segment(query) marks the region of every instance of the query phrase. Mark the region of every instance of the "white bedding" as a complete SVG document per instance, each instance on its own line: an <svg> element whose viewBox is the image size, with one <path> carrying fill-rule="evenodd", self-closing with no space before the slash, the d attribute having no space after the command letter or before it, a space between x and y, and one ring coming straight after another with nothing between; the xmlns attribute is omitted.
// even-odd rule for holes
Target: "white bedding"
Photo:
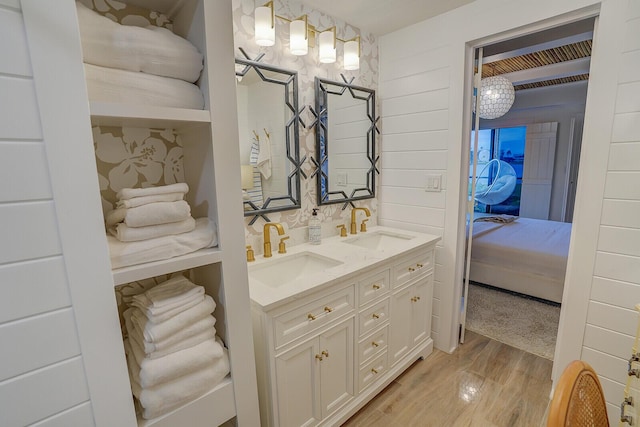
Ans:
<svg viewBox="0 0 640 427"><path fill-rule="evenodd" d="M192 43L167 29L154 26L140 27L119 24L104 16L100 15L77 1L77 8L83 55L83 62L95 65L180 79L189 82L194 82L199 78L203 65L203 56Z"/></svg>
<svg viewBox="0 0 640 427"><path fill-rule="evenodd" d="M563 279L565 275L571 229L571 223L541 220L521 217L514 222L505 224L479 223L474 223L474 239L472 245L472 261L508 266L510 268L528 273ZM491 224L491 230L476 236L475 229L484 226L480 224Z"/></svg>
<svg viewBox="0 0 640 427"><path fill-rule="evenodd" d="M121 103L140 105L194 109L204 109L204 98L198 86L182 80L138 72L115 69L88 64L84 64L85 74L89 99L91 101Z"/></svg>

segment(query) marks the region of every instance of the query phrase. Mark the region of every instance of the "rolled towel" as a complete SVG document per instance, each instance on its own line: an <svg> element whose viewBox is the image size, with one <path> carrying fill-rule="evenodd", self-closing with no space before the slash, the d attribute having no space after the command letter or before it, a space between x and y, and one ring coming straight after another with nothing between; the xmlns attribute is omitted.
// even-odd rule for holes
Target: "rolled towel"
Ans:
<svg viewBox="0 0 640 427"><path fill-rule="evenodd" d="M195 229L195 219L191 217L182 221L152 225L141 227L130 227L124 223L118 223L113 227L109 228L109 232L120 241L125 242L141 241L164 236L175 235L189 232Z"/></svg>
<svg viewBox="0 0 640 427"><path fill-rule="evenodd" d="M95 12L81 4L77 3L77 11L84 62L101 66L151 74L179 79L193 83L197 80L203 67L203 56L192 43L167 29L153 26L144 27L121 25Z"/></svg>
<svg viewBox="0 0 640 427"><path fill-rule="evenodd" d="M191 232L134 242L121 242L112 236L107 236L107 241L109 246L111 265L113 269L155 261L163 260L197 251L201 249L216 246L218 242L214 223L207 218L197 218L196 223L196 228Z"/></svg>
<svg viewBox="0 0 640 427"><path fill-rule="evenodd" d="M149 343L145 342L139 333L135 333L129 336L132 347L134 344L144 352L147 358L152 359L158 359L178 351L192 347L208 339L215 338L216 330L214 326L208 320L206 329L199 333L185 338L168 340L158 343ZM215 323L215 318L211 317L213 319L213 323Z"/></svg>
<svg viewBox="0 0 640 427"><path fill-rule="evenodd" d="M175 193L159 194L145 196L135 197L130 199L120 200L116 201L116 208L132 208L151 203L162 202L168 202L179 201L184 199L184 193L180 192L173 192Z"/></svg>
<svg viewBox="0 0 640 427"><path fill-rule="evenodd" d="M116 209L108 213L106 219L106 225L111 228L122 221L129 227L142 227L169 223L183 221L191 217L189 205L185 200L172 202L160 202L138 206L134 208L120 209Z"/></svg>
<svg viewBox="0 0 640 427"><path fill-rule="evenodd" d="M150 321L140 310L135 307L131 308L131 321L134 327L138 329L142 334L144 340L152 343L164 340L183 329L187 328L203 318L208 318L215 308L215 302L210 296L205 295L204 300L200 303L189 309L180 313L168 320L156 324Z"/></svg>
<svg viewBox="0 0 640 427"><path fill-rule="evenodd" d="M214 388L229 374L230 370L228 351L223 348L223 356L219 358L212 364L171 381L147 388L141 387L134 372L130 372L130 377L133 394L139 401L143 409L142 417L146 419L152 419L165 414L193 400Z"/></svg>
<svg viewBox="0 0 640 427"><path fill-rule="evenodd" d="M186 194L189 190L187 183L176 183L162 186L139 188L124 188L119 191L116 196L119 201L127 200L139 197L173 193L179 193Z"/></svg>
<svg viewBox="0 0 640 427"><path fill-rule="evenodd" d="M192 347L175 352L161 358L153 359L145 357L145 353L135 344L125 341L125 347L129 344L134 361L139 369L139 384L144 388L150 387L176 379L213 363L223 355L222 347L214 338L210 338Z"/></svg>

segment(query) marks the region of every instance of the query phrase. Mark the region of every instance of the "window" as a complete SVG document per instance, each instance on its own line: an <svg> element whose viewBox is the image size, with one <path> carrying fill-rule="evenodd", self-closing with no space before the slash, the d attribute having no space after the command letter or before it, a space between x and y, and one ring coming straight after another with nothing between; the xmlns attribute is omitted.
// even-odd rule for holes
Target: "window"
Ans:
<svg viewBox="0 0 640 427"><path fill-rule="evenodd" d="M497 169L490 166L485 168L490 161L494 159L502 160L512 166L516 174L516 186L512 194L504 201L498 204L488 205L476 201L474 211L487 213L519 215L524 162L526 126L519 127L491 129L483 129L479 131L478 142L477 185L489 185L496 178L495 174ZM469 195L471 195L471 182L473 171L473 160L475 155L472 142L469 169Z"/></svg>

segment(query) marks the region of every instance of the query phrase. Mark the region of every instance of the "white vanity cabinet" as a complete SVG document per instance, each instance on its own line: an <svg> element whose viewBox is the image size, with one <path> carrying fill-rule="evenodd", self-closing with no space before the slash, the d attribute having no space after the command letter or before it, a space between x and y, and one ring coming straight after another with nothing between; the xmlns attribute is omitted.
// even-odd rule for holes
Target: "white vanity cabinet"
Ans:
<svg viewBox="0 0 640 427"><path fill-rule="evenodd" d="M257 290L258 283L252 282L250 265L250 290L252 294L252 311L262 426L338 426L361 408L416 360L431 353L433 345L430 335L433 282L433 261L436 236L428 236L407 249L390 252L370 251L354 248L355 256L344 250L348 247L338 239L328 239L316 248L304 245L300 251L317 251L325 256L341 254L346 261L323 280L322 276L304 280L300 287L292 284L290 292L272 288ZM353 269L348 263L354 259ZM283 294L281 299L272 295Z"/></svg>

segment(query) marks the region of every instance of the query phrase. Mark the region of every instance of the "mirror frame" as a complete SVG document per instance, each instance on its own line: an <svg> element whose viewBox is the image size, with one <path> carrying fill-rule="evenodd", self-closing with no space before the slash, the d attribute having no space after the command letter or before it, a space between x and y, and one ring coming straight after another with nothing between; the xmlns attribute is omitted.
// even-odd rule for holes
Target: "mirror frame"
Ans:
<svg viewBox="0 0 640 427"><path fill-rule="evenodd" d="M292 115L285 124L286 148L286 157L291 162L292 170L289 174L287 180L288 194L276 197L270 197L266 199L261 207L256 205L251 201L243 201L245 217L256 216L250 221L250 225L261 215L267 222L271 222L265 214L274 212L297 209L301 209L301 192L300 175L303 174L301 167L299 140L299 127L300 117L298 105L298 72L259 62L265 54L261 54L254 60L250 59L246 53L241 49L246 58L235 58L235 63L243 66L241 71L236 70L236 77L244 77L252 68L264 82L282 85L284 89L284 104ZM274 201L289 200L291 204L284 206L270 206ZM274 72L282 75L281 79L265 75L264 71Z"/></svg>
<svg viewBox="0 0 640 427"><path fill-rule="evenodd" d="M376 133L379 133L375 108L375 90L351 84L354 78L349 81L342 75L344 82L339 82L317 77L315 77L315 109L316 119L315 123L316 143L316 159L311 158L316 167L315 171L317 186L317 205L327 205L339 203L344 203L343 210L349 204L353 205L353 201L375 198L375 176L379 171L376 165L379 159L376 155ZM322 169L324 165L328 163L329 144L328 123L328 106L327 102L329 94L342 96L347 90L353 98L365 100L367 109L367 115L370 121L370 126L367 132L367 151L366 156L371 164L366 176L367 187L355 188L349 196L343 191L330 191L330 183L329 178ZM326 194L322 194L322 179L326 180L327 190ZM325 148L322 154L321 140L324 136ZM327 116L327 122L323 124L322 116ZM338 195L343 197L329 198L333 195ZM364 192L364 195L357 195L358 192Z"/></svg>

